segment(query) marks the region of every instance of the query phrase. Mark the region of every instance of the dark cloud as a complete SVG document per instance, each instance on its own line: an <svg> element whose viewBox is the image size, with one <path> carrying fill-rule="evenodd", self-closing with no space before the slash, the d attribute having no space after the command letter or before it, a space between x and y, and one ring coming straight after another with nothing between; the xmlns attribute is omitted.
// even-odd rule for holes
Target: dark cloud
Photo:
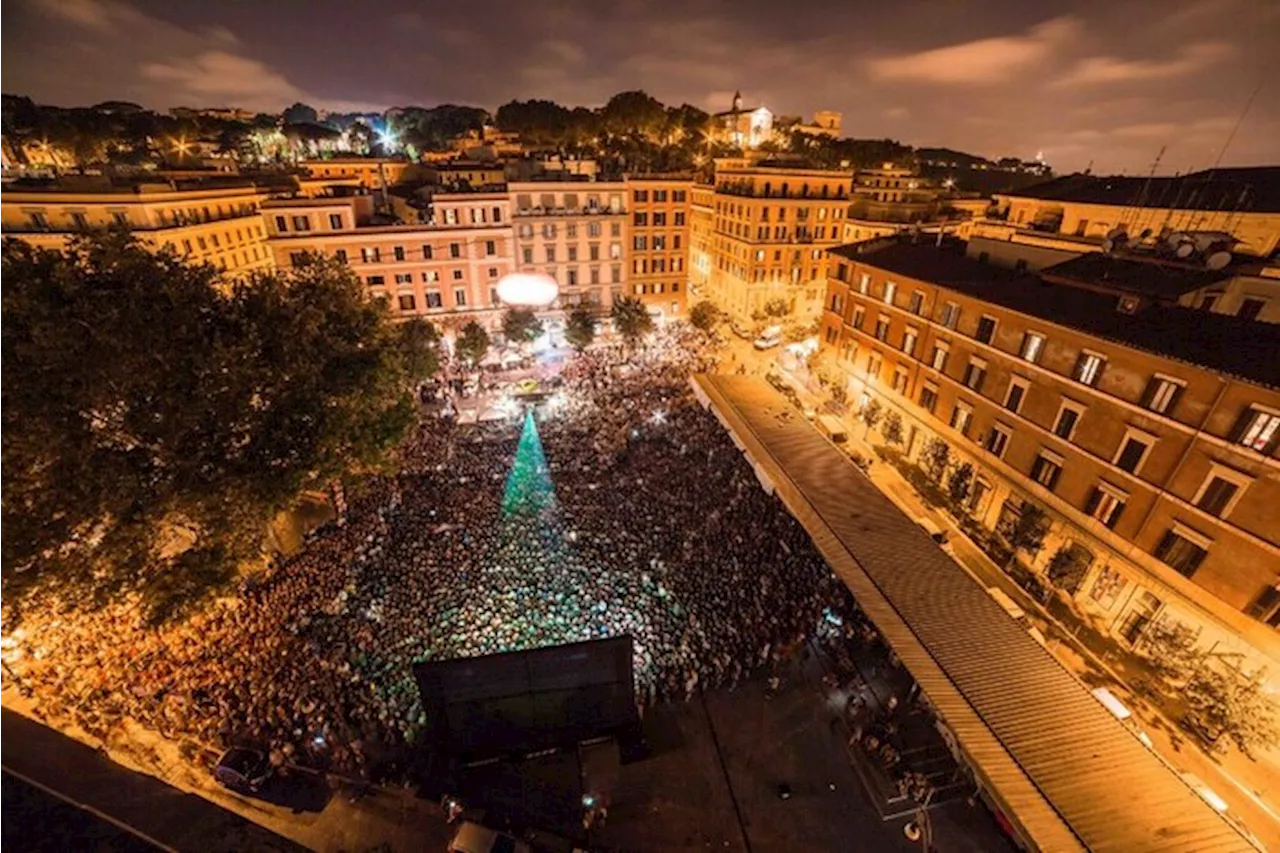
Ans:
<svg viewBox="0 0 1280 853"><path fill-rule="evenodd" d="M1163 145L1162 170L1198 168L1214 163L1254 87L1266 80L1223 161L1231 164L1280 160L1276 54L1280 56L1280 4L1250 0L1143 0L1074 2L1009 0L877 3L848 0L785 4L767 0L565 0L452 4L388 0L221 0L217 3L170 0L12 0L4 5L4 89L53 103L76 104L125 97L159 109L186 103L275 110L295 100L340 110L455 101L492 107L512 98L543 97L595 106L620 89L644 88L664 101L724 109L734 89L784 115L841 109L848 134L864 137L891 136L916 145L944 145L994 156L1044 154L1056 167L1144 172Z"/></svg>

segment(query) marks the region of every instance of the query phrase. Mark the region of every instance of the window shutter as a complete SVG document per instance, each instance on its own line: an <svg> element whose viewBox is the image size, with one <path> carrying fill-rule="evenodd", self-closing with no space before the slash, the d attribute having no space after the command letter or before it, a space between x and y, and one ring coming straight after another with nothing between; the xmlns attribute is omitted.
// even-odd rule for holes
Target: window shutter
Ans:
<svg viewBox="0 0 1280 853"><path fill-rule="evenodd" d="M1158 559L1163 560L1174 543L1176 538L1174 532L1170 531L1165 533L1154 552L1154 556Z"/></svg>
<svg viewBox="0 0 1280 853"><path fill-rule="evenodd" d="M1238 418L1235 424L1229 434L1227 440L1232 443L1238 443L1242 437L1254 411L1251 407L1245 409Z"/></svg>
<svg viewBox="0 0 1280 853"><path fill-rule="evenodd" d="M1099 488L1094 487L1089 494L1084 509L1085 513L1092 516L1100 503L1102 493Z"/></svg>
<svg viewBox="0 0 1280 853"><path fill-rule="evenodd" d="M1263 618L1280 600L1280 589L1273 587L1268 587L1261 593L1249 607L1246 612L1248 616L1257 619Z"/></svg>
<svg viewBox="0 0 1280 853"><path fill-rule="evenodd" d="M1062 472L1061 467L1056 467L1051 474L1047 486L1050 491L1053 491L1056 487L1058 481Z"/></svg>
<svg viewBox="0 0 1280 853"><path fill-rule="evenodd" d="M1175 389L1165 410L1164 414L1171 417L1176 408L1185 389L1179 384Z"/></svg>
<svg viewBox="0 0 1280 853"><path fill-rule="evenodd" d="M1085 354L1081 353L1078 357L1072 372L1072 377L1078 379L1080 376L1083 363L1085 358Z"/></svg>
<svg viewBox="0 0 1280 853"><path fill-rule="evenodd" d="M1140 399L1139 404L1145 408L1149 408L1153 399L1160 380L1153 376L1148 382Z"/></svg>
<svg viewBox="0 0 1280 853"><path fill-rule="evenodd" d="M1110 519L1106 522L1106 526L1110 529L1114 529L1116 525L1126 509L1127 504L1123 503L1119 503L1113 512Z"/></svg>

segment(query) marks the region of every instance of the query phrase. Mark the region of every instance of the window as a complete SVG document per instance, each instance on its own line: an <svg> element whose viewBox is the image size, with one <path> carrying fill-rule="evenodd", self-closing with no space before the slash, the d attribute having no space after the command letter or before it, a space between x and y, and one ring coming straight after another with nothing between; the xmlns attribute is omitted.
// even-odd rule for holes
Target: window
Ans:
<svg viewBox="0 0 1280 853"><path fill-rule="evenodd" d="M397 273L394 277L395 284L411 284L413 279L412 274L408 273Z"/></svg>
<svg viewBox="0 0 1280 853"><path fill-rule="evenodd" d="M911 296L909 304L909 310L913 313L918 315L922 313L924 300L924 293L921 291L914 291Z"/></svg>
<svg viewBox="0 0 1280 853"><path fill-rule="evenodd" d="M343 263L347 263L348 259L347 251L342 248L335 250L335 259Z"/></svg>
<svg viewBox="0 0 1280 853"><path fill-rule="evenodd" d="M1280 435L1280 413L1254 405L1244 412L1232 432L1230 441L1242 445L1262 453L1272 452Z"/></svg>
<svg viewBox="0 0 1280 853"><path fill-rule="evenodd" d="M925 383L922 388L920 394L920 406L932 414L935 410L938 398L937 390L937 386L930 383Z"/></svg>
<svg viewBox="0 0 1280 853"><path fill-rule="evenodd" d="M973 409L963 403L957 402L953 411L949 422L951 427L966 437L968 437L969 431L972 421Z"/></svg>
<svg viewBox="0 0 1280 853"><path fill-rule="evenodd" d="M459 269L453 269L452 272L452 279L456 281L463 279L463 270Z"/></svg>
<svg viewBox="0 0 1280 853"><path fill-rule="evenodd" d="M871 352L868 357L867 373L870 378L878 378L880 374L882 366L882 357L880 353L876 352Z"/></svg>
<svg viewBox="0 0 1280 853"><path fill-rule="evenodd" d="M361 261L367 263L380 261L380 250L376 247L371 248L367 247L363 247L361 250Z"/></svg>
<svg viewBox="0 0 1280 853"><path fill-rule="evenodd" d="M293 268L297 268L305 266L307 262L307 253L304 251L295 251L289 253L290 259L290 263Z"/></svg>
<svg viewBox="0 0 1280 853"><path fill-rule="evenodd" d="M1155 441L1155 437L1130 428L1126 432L1113 462L1118 467L1130 473L1136 474L1148 455Z"/></svg>
<svg viewBox="0 0 1280 853"><path fill-rule="evenodd" d="M491 209L493 223L501 223L503 218L501 208L496 206Z"/></svg>
<svg viewBox="0 0 1280 853"><path fill-rule="evenodd" d="M1029 387L1029 381L1017 376L1011 378L1004 403L1004 407L1010 411L1016 413L1020 412L1021 406L1025 399L1026 394Z"/></svg>
<svg viewBox="0 0 1280 853"><path fill-rule="evenodd" d="M647 249L647 238L642 235L637 235L633 237L633 249L639 251L643 251Z"/></svg>
<svg viewBox="0 0 1280 853"><path fill-rule="evenodd" d="M1011 434L1010 428L998 424L993 426L988 434L985 444L987 450L998 458L1002 458L1007 448Z"/></svg>
<svg viewBox="0 0 1280 853"><path fill-rule="evenodd" d="M686 200L686 190L672 190L672 201L676 203L684 203Z"/></svg>
<svg viewBox="0 0 1280 853"><path fill-rule="evenodd" d="M908 327L903 334L902 346L901 348L904 353L909 356L914 356L914 352L918 339L918 330Z"/></svg>
<svg viewBox="0 0 1280 853"><path fill-rule="evenodd" d="M880 314L877 319L875 329L875 337L882 341L886 341L888 333L890 321L886 315Z"/></svg>
<svg viewBox="0 0 1280 853"><path fill-rule="evenodd" d="M275 218L276 230L279 232L287 232L288 230L286 217L277 215ZM32 214L33 222L38 216L43 221L43 215L39 214ZM47 227L47 223L41 223L42 227Z"/></svg>
<svg viewBox="0 0 1280 853"><path fill-rule="evenodd" d="M685 213L681 211L677 211L674 215L674 225L679 227L680 226L684 226L686 222Z"/></svg>
<svg viewBox="0 0 1280 853"><path fill-rule="evenodd" d="M893 305L897 287L896 282L886 281L884 287L883 298L884 304Z"/></svg>
<svg viewBox="0 0 1280 853"><path fill-rule="evenodd" d="M648 190L635 190L634 193L634 200L637 202L648 202Z"/></svg>
<svg viewBox="0 0 1280 853"><path fill-rule="evenodd" d="M415 296L412 294L401 294L398 298L398 302L400 310L405 311L412 311L416 310Z"/></svg>
<svg viewBox="0 0 1280 853"><path fill-rule="evenodd" d="M329 227L333 230L341 230L343 226L342 216L339 214L329 214Z"/></svg>
<svg viewBox="0 0 1280 853"><path fill-rule="evenodd" d="M1252 618L1257 619L1272 627L1280 627L1280 587L1266 587L1246 610L1246 614Z"/></svg>
<svg viewBox="0 0 1280 853"><path fill-rule="evenodd" d="M498 278L499 274L499 269L496 267L489 267L487 270L487 277L490 279L494 279Z"/></svg>
<svg viewBox="0 0 1280 853"><path fill-rule="evenodd" d="M385 277L381 275L370 275L366 280L369 285L374 286L381 286L385 284Z"/></svg>
<svg viewBox="0 0 1280 853"><path fill-rule="evenodd" d="M44 212L40 211L33 211L28 213L29 220L32 227L38 230L49 230L49 225L48 218ZM282 231L286 230L284 224L285 221L283 217L276 217L278 230Z"/></svg>
<svg viewBox="0 0 1280 853"><path fill-rule="evenodd" d="M1241 301L1241 306L1238 312L1238 316L1246 320L1255 320L1266 305L1266 300L1258 298L1246 298Z"/></svg>
<svg viewBox="0 0 1280 853"><path fill-rule="evenodd" d="M1222 294L1210 292L1203 295L1198 306L1199 310L1211 311Z"/></svg>
<svg viewBox="0 0 1280 853"><path fill-rule="evenodd" d="M597 238L601 236L601 223L597 222L590 222L587 227L588 237Z"/></svg>
<svg viewBox="0 0 1280 853"><path fill-rule="evenodd" d="M860 274L858 289L860 294L867 295L869 291L870 283L870 275L864 272Z"/></svg>
<svg viewBox="0 0 1280 853"><path fill-rule="evenodd" d="M556 246L546 246L545 251L546 263L556 263Z"/></svg>
<svg viewBox="0 0 1280 853"><path fill-rule="evenodd" d="M1095 386L1106 360L1100 355L1087 351L1083 351L1078 359L1073 374L1075 379L1085 385Z"/></svg>
<svg viewBox="0 0 1280 853"><path fill-rule="evenodd" d="M460 258L462 253L461 250L461 243L449 243L449 254L450 258Z"/></svg>
<svg viewBox="0 0 1280 853"><path fill-rule="evenodd" d="M1219 518L1225 518L1235 506L1251 480L1248 476L1234 470L1215 464L1211 464L1211 469L1192 502L1200 509Z"/></svg>
<svg viewBox="0 0 1280 853"><path fill-rule="evenodd" d="M568 261L572 263L578 261L577 246L568 246Z"/></svg>
<svg viewBox="0 0 1280 853"><path fill-rule="evenodd" d="M1170 414L1174 408L1183 390L1183 384L1178 380L1159 374L1155 374L1148 383L1140 401L1143 406L1158 413Z"/></svg>
<svg viewBox="0 0 1280 853"><path fill-rule="evenodd" d="M310 231L310 221L308 216L294 216L292 219L293 228L297 231Z"/></svg>
<svg viewBox="0 0 1280 853"><path fill-rule="evenodd" d="M635 212L633 215L633 224L636 226L647 226L648 222L648 215L644 212Z"/></svg>
<svg viewBox="0 0 1280 853"><path fill-rule="evenodd" d="M455 306L462 307L467 304L467 295L465 289L458 288L454 290L455 300Z"/></svg>
<svg viewBox="0 0 1280 853"><path fill-rule="evenodd" d="M522 260L524 264L533 264L533 251L531 247L522 247Z"/></svg>
<svg viewBox="0 0 1280 853"><path fill-rule="evenodd" d="M421 276L423 282L430 283L434 283L439 281L439 272L435 270L430 270L428 271L424 271Z"/></svg>
<svg viewBox="0 0 1280 853"><path fill-rule="evenodd" d="M1036 362L1043 348L1045 339L1044 336L1036 333L1028 332L1024 336L1020 354L1023 359L1032 363Z"/></svg>
<svg viewBox="0 0 1280 853"><path fill-rule="evenodd" d="M988 315L983 315L978 324L975 336L977 340L985 344L990 344L993 338L997 323L996 319Z"/></svg>
<svg viewBox="0 0 1280 853"><path fill-rule="evenodd" d="M1186 577L1191 577L1202 563L1207 553L1211 540L1175 522L1172 528L1165 534L1154 551L1154 556Z"/></svg>
<svg viewBox="0 0 1280 853"><path fill-rule="evenodd" d="M906 367L902 366L895 366L892 384L893 390L899 393L905 394L908 382L908 372Z"/></svg>
<svg viewBox="0 0 1280 853"><path fill-rule="evenodd" d="M577 268L570 268L567 272L567 286L576 286L578 283Z"/></svg>
<svg viewBox="0 0 1280 853"><path fill-rule="evenodd" d="M496 249L496 241L488 240L485 244L485 256L493 256L497 254Z"/></svg>
<svg viewBox="0 0 1280 853"><path fill-rule="evenodd" d="M667 200L667 191L664 189L658 189L653 191L653 200L656 202L661 202L665 203Z"/></svg>
<svg viewBox="0 0 1280 853"><path fill-rule="evenodd" d="M949 352L949 343L938 340L935 345L930 361L932 368L937 371L944 372Z"/></svg>
<svg viewBox="0 0 1280 853"><path fill-rule="evenodd" d="M442 307L442 297L440 293L436 292L428 292L426 295L427 307L430 309L438 309Z"/></svg>
<svg viewBox="0 0 1280 853"><path fill-rule="evenodd" d="M433 260L433 251L431 245L422 245L422 256L424 260Z"/></svg>
<svg viewBox="0 0 1280 853"><path fill-rule="evenodd" d="M1054 490L1062 471L1063 458L1057 454L1042 449L1034 462L1030 473L1032 478L1050 491Z"/></svg>
<svg viewBox="0 0 1280 853"><path fill-rule="evenodd" d="M621 280L621 265L617 264L613 264L611 267L611 283L619 283Z"/></svg>
<svg viewBox="0 0 1280 853"><path fill-rule="evenodd" d="M860 305L855 307L852 320L852 326L856 329L861 329L865 316L865 308Z"/></svg>
<svg viewBox="0 0 1280 853"><path fill-rule="evenodd" d="M553 223L544 223L542 230L543 237L547 239L555 239L557 232L556 225Z"/></svg>
<svg viewBox="0 0 1280 853"><path fill-rule="evenodd" d="M396 261L405 261L405 250L403 246L395 246L393 249L393 256Z"/></svg>
<svg viewBox="0 0 1280 853"><path fill-rule="evenodd" d="M941 324L946 327L952 329L956 328L960 314L960 308L958 304L954 302L948 302L944 305L940 320Z"/></svg>
<svg viewBox="0 0 1280 853"><path fill-rule="evenodd" d="M1128 497L1127 493L1104 482L1092 489L1086 501L1084 510L1087 514L1103 523L1108 529L1113 529L1124 511Z"/></svg>
<svg viewBox="0 0 1280 853"><path fill-rule="evenodd" d="M976 357L971 357L967 365L963 379L963 384L974 391L980 392L985 380L987 364L983 359Z"/></svg>
<svg viewBox="0 0 1280 853"><path fill-rule="evenodd" d="M1069 441L1072 439L1080 417L1084 411L1084 407L1072 401L1063 400L1053 426L1054 434Z"/></svg>
<svg viewBox="0 0 1280 853"><path fill-rule="evenodd" d="M78 230L87 230L89 226L89 222L85 213L81 212L72 212L71 215L73 229Z"/></svg>

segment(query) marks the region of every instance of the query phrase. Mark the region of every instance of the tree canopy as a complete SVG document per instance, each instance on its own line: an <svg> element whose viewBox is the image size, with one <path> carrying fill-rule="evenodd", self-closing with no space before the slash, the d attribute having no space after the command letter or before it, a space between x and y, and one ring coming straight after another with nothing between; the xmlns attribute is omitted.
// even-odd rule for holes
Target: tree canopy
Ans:
<svg viewBox="0 0 1280 853"><path fill-rule="evenodd" d="M637 297L624 297L614 300L611 311L611 315L615 330L624 338L628 345L633 345L644 335L652 330L654 325L653 319L643 302Z"/></svg>
<svg viewBox="0 0 1280 853"><path fill-rule="evenodd" d="M543 326L532 310L521 308L509 308L503 316L503 333L507 341L519 345L531 343L542 334Z"/></svg>
<svg viewBox="0 0 1280 853"><path fill-rule="evenodd" d="M456 340L455 349L457 357L472 367L476 367L488 352L491 342L489 333L479 322L472 320L463 327Z"/></svg>
<svg viewBox="0 0 1280 853"><path fill-rule="evenodd" d="M316 257L294 270L227 281L210 265L190 265L168 250L154 252L123 231L77 237L62 253L6 240L3 252L3 429L3 554L5 581L51 575L97 579L149 593L174 591L230 575L241 560L259 555L266 523L307 489L354 469L380 466L415 418L410 386L435 370L432 335L419 326L397 326L346 265Z"/></svg>
<svg viewBox="0 0 1280 853"><path fill-rule="evenodd" d="M720 318L720 311L713 303L707 300L702 300L694 305L689 314L690 323L703 332L709 333L714 329Z"/></svg>
<svg viewBox="0 0 1280 853"><path fill-rule="evenodd" d="M566 341L580 353L584 351L594 340L596 333L596 320L592 313L585 306L579 305L572 310L567 319L564 335Z"/></svg>

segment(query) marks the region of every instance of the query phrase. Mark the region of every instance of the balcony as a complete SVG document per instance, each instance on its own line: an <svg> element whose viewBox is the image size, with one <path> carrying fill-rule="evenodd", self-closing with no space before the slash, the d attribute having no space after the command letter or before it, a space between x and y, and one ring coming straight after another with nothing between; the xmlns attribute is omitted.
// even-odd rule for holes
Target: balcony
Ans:
<svg viewBox="0 0 1280 853"><path fill-rule="evenodd" d="M550 207L536 206L529 208L517 208L514 214L518 217L544 217L567 216L606 216L625 215L626 211L623 207L601 206L573 207Z"/></svg>

